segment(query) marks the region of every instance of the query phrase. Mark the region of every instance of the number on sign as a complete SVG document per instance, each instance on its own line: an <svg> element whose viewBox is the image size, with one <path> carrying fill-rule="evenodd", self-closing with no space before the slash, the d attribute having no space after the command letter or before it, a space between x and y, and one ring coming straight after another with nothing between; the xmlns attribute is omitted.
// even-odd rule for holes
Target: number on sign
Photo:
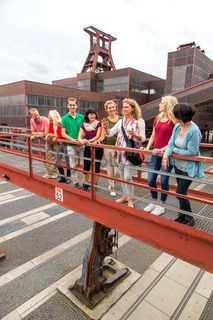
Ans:
<svg viewBox="0 0 213 320"><path fill-rule="evenodd" d="M55 199L61 202L63 202L63 189L61 188L55 187Z"/></svg>

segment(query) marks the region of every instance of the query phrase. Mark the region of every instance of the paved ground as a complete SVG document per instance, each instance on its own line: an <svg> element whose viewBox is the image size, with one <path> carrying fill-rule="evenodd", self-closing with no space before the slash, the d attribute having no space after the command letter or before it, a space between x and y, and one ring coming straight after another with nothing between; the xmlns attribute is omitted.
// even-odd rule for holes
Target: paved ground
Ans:
<svg viewBox="0 0 213 320"><path fill-rule="evenodd" d="M91 236L92 221L63 207L50 202L16 186L4 181L0 181L0 249L6 252L6 259L0 262L0 318L6 320L25 319L29 320L36 319L68 320L89 319L89 317L80 310L57 289L60 282L82 263L84 253ZM164 319L177 320L175 319L208 320L213 319L212 300L213 279L212 275L191 265L139 242L125 235L119 234L119 247L112 256L142 276L135 284L102 318L102 320L120 320L129 319L133 320ZM210 233L212 232L212 223L206 222L203 218L207 217L212 220L212 207L193 203L193 212L196 216L196 227ZM142 194L136 189L135 205L142 208L149 199L149 194L145 189ZM169 208L177 206L176 200L169 199L168 208L163 216L168 219L173 219L177 213ZM102 181L101 186L102 190L97 191L107 196L106 183ZM35 165L38 174L42 174L40 167ZM12 156L8 155L6 161L10 161ZM200 186L205 190L210 187ZM140 195L140 200L136 197Z"/></svg>

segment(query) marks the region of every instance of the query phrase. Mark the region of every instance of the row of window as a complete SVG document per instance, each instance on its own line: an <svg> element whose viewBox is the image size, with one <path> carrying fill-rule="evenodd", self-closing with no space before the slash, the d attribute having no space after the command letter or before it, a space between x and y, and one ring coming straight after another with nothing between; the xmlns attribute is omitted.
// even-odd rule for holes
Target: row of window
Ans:
<svg viewBox="0 0 213 320"><path fill-rule="evenodd" d="M27 95L27 99L26 101L27 105L32 106L42 106L59 107L66 107L67 103L67 99L65 98L58 98L46 96L30 95L31 94Z"/></svg>
<svg viewBox="0 0 213 320"><path fill-rule="evenodd" d="M24 94L19 94L21 95L7 96L0 97L0 107L7 107L11 106L24 105Z"/></svg>
<svg viewBox="0 0 213 320"><path fill-rule="evenodd" d="M25 110L24 105L18 105L16 106L0 106L0 116L24 116L25 114Z"/></svg>
<svg viewBox="0 0 213 320"><path fill-rule="evenodd" d="M47 116L50 109L57 109L61 116L65 115L68 111L67 106L67 98L59 98L42 96L30 95L26 96L27 111L33 107L38 109L41 115ZM0 116L25 116L24 95L17 95L19 96L14 96L0 97ZM100 106L98 102L91 101L79 100L78 103L79 108L78 111L84 113L88 109L93 109L98 112Z"/></svg>

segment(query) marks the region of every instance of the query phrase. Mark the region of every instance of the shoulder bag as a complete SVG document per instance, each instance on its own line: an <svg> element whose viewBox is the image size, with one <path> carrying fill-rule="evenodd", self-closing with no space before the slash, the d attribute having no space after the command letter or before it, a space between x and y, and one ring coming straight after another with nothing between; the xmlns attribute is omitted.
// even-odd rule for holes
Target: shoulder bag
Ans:
<svg viewBox="0 0 213 320"><path fill-rule="evenodd" d="M144 155L140 153L130 152L132 151L126 151L125 154L127 160L132 164L136 166L140 166L142 163L144 159ZM123 119L122 122L121 127L122 131L126 144L127 147L130 148L139 149L139 147L137 143L134 139L130 139L128 138L125 130L123 126Z"/></svg>

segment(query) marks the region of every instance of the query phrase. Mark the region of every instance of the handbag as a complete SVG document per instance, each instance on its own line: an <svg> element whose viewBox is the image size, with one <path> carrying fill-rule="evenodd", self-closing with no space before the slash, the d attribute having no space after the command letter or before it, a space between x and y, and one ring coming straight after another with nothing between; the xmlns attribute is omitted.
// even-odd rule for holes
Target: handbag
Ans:
<svg viewBox="0 0 213 320"><path fill-rule="evenodd" d="M126 151L125 154L127 160L132 164L136 166L140 166L142 163L144 159L144 155L140 153L130 152L132 151ZM137 143L134 139L130 139L128 138L125 130L123 126L123 120L121 126L121 127L126 144L127 147L130 148L139 149L139 145Z"/></svg>

